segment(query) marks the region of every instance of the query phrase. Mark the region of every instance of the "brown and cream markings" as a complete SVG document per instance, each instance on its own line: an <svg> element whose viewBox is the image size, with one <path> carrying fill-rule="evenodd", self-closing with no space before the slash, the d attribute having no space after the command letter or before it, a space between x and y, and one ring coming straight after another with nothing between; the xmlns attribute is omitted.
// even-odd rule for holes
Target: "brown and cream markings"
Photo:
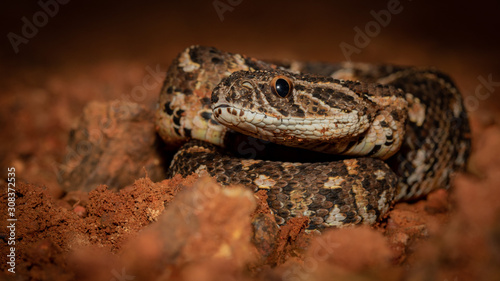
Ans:
<svg viewBox="0 0 500 281"><path fill-rule="evenodd" d="M194 172L210 174L223 184L242 184L254 190L268 190L268 202L279 224L284 224L290 217L305 216L310 217L310 228L341 227L357 224L372 224L382 218L395 201L420 197L438 188L448 188L452 174L463 169L470 151L469 125L461 96L449 77L435 70L393 66L344 63L338 65L296 62L278 65L207 47L193 46L180 53L170 67L160 97L160 104L157 114L157 130L164 140L173 146L182 145L171 164L168 177L178 173L185 176ZM223 148L236 141L238 133L282 145L356 158L314 163L298 163L238 158Z"/></svg>

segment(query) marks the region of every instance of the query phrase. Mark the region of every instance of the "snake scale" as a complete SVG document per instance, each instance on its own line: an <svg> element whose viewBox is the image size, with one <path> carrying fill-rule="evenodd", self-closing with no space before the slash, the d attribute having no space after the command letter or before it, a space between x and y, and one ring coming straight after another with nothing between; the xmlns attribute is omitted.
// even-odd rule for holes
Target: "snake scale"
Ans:
<svg viewBox="0 0 500 281"><path fill-rule="evenodd" d="M470 152L470 131L467 116L460 93L448 76L436 70L388 65L373 65L361 63L342 63L338 64L291 62L270 62L218 50L210 47L192 46L180 53L170 66L161 92L156 127L161 137L173 147L181 147L175 155L168 172L169 177L178 174L185 176L195 173L212 175L223 185L241 184L255 190L267 190L269 203L278 224L282 225L291 217L309 216L309 228L342 227L360 224L372 224L383 217L395 202L419 198L438 188L449 188L452 173L463 170ZM280 155L292 160L280 161Z"/></svg>

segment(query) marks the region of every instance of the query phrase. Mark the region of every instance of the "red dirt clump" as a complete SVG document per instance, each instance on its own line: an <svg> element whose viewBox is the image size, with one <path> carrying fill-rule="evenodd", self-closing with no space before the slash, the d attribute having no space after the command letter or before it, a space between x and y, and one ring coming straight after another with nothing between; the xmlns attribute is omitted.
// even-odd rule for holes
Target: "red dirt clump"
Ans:
<svg viewBox="0 0 500 281"><path fill-rule="evenodd" d="M101 249L105 253L116 253L121 248L123 243L135 235L145 226L156 220L173 196L187 184L191 185L196 176L180 181L176 178L158 183L153 183L147 178L138 180L129 188L124 189L119 192L110 191L104 186L99 187L87 196L79 196L82 200L73 203L75 199L71 196L57 200L50 195L47 189L33 185L20 182L16 184L16 214L20 214L16 226L16 233L20 235L16 243L16 256L17 264L16 271L29 273L32 278L46 280L60 280L54 276L61 275L62 280L69 280L65 276L73 276L75 272L68 268L67 259L73 256L74 251L84 250L88 247ZM2 229L6 229L7 219L7 213L2 213ZM4 193L0 199L1 204L7 205L7 197ZM82 208L86 211L74 212ZM1 266L5 270L6 264Z"/></svg>
<svg viewBox="0 0 500 281"><path fill-rule="evenodd" d="M164 173L161 159L157 151L154 121L154 114L144 106L136 103L121 101L117 100L109 103L93 102L86 106L75 128L71 131L68 146L68 151L59 171L59 178L61 186L66 190L92 191L99 184L105 184L118 188L123 188L146 173L155 180L161 179Z"/></svg>

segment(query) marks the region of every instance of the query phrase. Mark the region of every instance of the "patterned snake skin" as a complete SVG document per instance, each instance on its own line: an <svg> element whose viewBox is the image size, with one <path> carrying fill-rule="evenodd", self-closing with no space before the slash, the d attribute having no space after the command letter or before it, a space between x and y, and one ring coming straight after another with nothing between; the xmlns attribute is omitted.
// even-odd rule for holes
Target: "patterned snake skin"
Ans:
<svg viewBox="0 0 500 281"><path fill-rule="evenodd" d="M342 227L359 224L372 224L383 217L396 201L419 198L438 188L448 188L452 174L463 169L470 151L470 139L469 124L460 93L448 76L436 70L354 63L334 64L292 62L275 64L206 47L192 46L179 54L170 67L160 97L160 105L157 114L157 130L166 143L177 148L183 145L175 155L170 167L168 176L179 174L186 176L194 172L214 176L221 184L242 184L256 191L261 189L268 190L268 202L279 224L284 224L290 217L307 216L311 219L309 228ZM282 156L291 162L277 161ZM249 150L252 159L245 159Z"/></svg>

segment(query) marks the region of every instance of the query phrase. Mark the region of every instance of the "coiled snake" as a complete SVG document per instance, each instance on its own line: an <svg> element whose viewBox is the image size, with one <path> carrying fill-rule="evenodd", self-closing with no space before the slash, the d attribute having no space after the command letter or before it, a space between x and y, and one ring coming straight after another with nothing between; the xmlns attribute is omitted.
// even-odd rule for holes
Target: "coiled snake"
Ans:
<svg viewBox="0 0 500 281"><path fill-rule="evenodd" d="M242 184L256 190L263 189L268 191L268 202L279 224L283 224L291 217L306 216L310 218L310 228L341 227L357 224L372 224L385 215L395 201L421 197L438 188L448 188L452 174L463 169L470 151L470 139L469 124L460 93L447 75L432 69L353 63L333 64L292 62L275 64L207 47L192 46L179 54L170 67L160 97L160 104L157 114L157 131L167 143L177 147L183 145L175 155L168 172L170 177L176 174L207 173L215 177L222 184ZM279 162L275 154L283 155L295 162ZM255 156L260 153L259 159L246 159L241 156ZM297 162L302 156L308 156L305 162Z"/></svg>

